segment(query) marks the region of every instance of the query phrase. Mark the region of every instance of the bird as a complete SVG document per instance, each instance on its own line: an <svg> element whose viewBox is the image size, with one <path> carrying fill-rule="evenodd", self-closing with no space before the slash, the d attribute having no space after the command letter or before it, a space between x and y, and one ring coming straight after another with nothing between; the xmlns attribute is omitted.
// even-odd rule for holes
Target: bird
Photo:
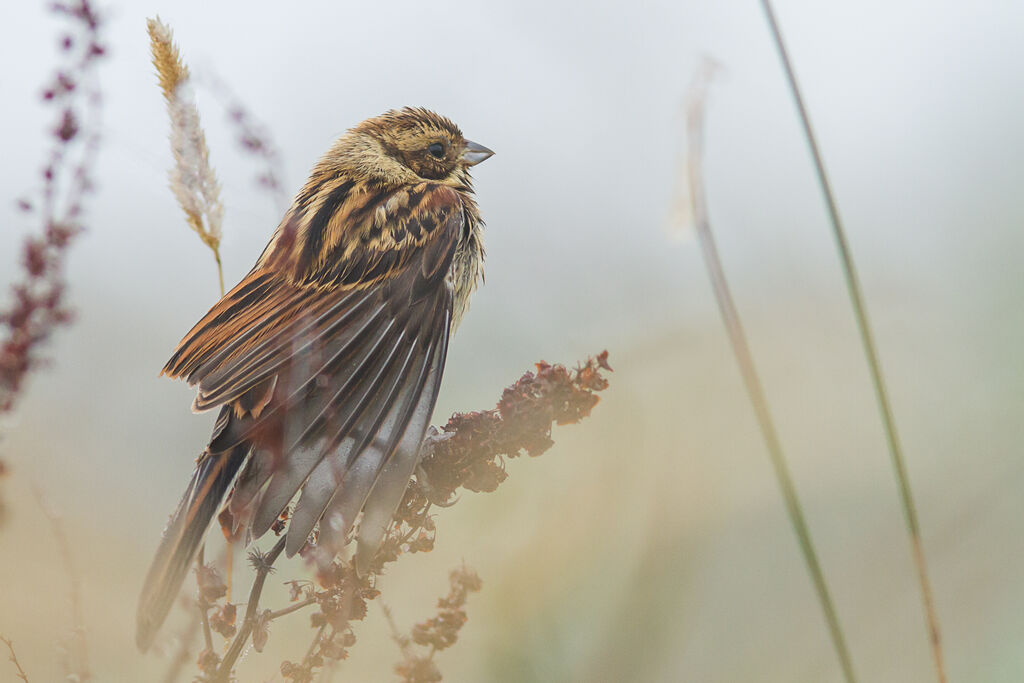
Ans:
<svg viewBox="0 0 1024 683"><path fill-rule="evenodd" d="M470 168L492 156L494 151L467 139L450 119L424 108L405 107L368 119L341 135L315 165L251 271L212 307L181 341L160 373L197 387L193 411L219 410L209 443L199 457L184 495L169 520L144 583L138 607L136 641L143 652L151 646L197 556L214 518L222 509L251 543L286 516L285 551L290 557L304 547L316 527L318 551L336 555L356 536L356 570L365 574L415 470L440 387L450 336L467 310L471 295L483 279L483 223L474 195Z"/></svg>

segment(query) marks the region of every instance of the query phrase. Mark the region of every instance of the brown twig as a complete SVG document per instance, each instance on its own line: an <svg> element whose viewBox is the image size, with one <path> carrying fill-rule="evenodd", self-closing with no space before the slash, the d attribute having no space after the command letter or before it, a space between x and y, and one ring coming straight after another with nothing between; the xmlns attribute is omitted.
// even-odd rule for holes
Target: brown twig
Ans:
<svg viewBox="0 0 1024 683"><path fill-rule="evenodd" d="M224 549L226 588L226 602L231 602L233 593L233 588L235 549L235 545L233 539L226 539Z"/></svg>
<svg viewBox="0 0 1024 683"><path fill-rule="evenodd" d="M286 537L282 536L275 544L270 551L264 554L254 550L249 557L256 571L256 577L253 582L247 605L245 618L236 635L215 673L211 678L211 683L220 683L228 681L233 668L256 624L258 614L259 602L267 576L273 571L273 565L285 546Z"/></svg>
<svg viewBox="0 0 1024 683"><path fill-rule="evenodd" d="M292 613L311 605L316 604L318 598L314 596L272 612L266 617L269 622Z"/></svg>
<svg viewBox="0 0 1024 683"><path fill-rule="evenodd" d="M20 664L13 646L13 641L3 636L0 636L0 641L4 642L9 651L9 660L13 663L16 668L16 674L20 679L26 683L29 683L29 679Z"/></svg>
<svg viewBox="0 0 1024 683"><path fill-rule="evenodd" d="M200 620L206 648L212 652L214 648L208 613L212 605L204 596L201 590L196 605L200 615ZM200 547L196 562L196 570L197 574L201 573L204 568L205 545Z"/></svg>
<svg viewBox="0 0 1024 683"><path fill-rule="evenodd" d="M400 631L389 606L381 599L378 603L388 625L391 639L398 647L405 660L407 660L413 656L411 649L411 639Z"/></svg>
<svg viewBox="0 0 1024 683"><path fill-rule="evenodd" d="M311 670L317 663L313 659L323 642L324 634L329 624L325 623L320 625L313 639L311 644L303 658L301 666Z"/></svg>
<svg viewBox="0 0 1024 683"><path fill-rule="evenodd" d="M196 580L198 596L194 606L199 610L201 624L205 642L205 647L198 659L202 672L212 673L220 663L220 657L215 650L212 631L228 638L235 633L234 621L236 609L227 596L227 586L225 580L214 564L204 564L205 547L201 547L195 567ZM210 617L209 610L215 607L220 599L226 600Z"/></svg>

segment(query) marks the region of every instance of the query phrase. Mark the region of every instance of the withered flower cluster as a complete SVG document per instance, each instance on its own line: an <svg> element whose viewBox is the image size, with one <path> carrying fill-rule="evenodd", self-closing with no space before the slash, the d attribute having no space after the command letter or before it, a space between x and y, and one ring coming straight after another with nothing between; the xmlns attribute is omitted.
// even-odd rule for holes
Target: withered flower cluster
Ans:
<svg viewBox="0 0 1024 683"><path fill-rule="evenodd" d="M96 64L105 53L100 37L101 21L90 0L72 0L52 4L52 11L69 19L71 23L58 44L64 61L44 88L42 99L56 110L52 132L52 147L42 172L43 180L38 198L19 200L18 206L24 213L37 216L40 224L39 232L26 238L21 253L22 277L11 285L13 302L0 312L0 414L12 411L27 374L41 363L39 348L56 328L69 322L72 316L65 302L64 257L68 246L82 230L83 199L92 189L91 173L98 146L98 113L100 97L95 75Z"/></svg>
<svg viewBox="0 0 1024 683"><path fill-rule="evenodd" d="M469 593L478 592L482 589L482 582L477 573L464 565L451 571L449 575L450 589L448 596L438 599L438 615L415 625L408 636L396 634L395 638L402 652L403 660L394 667L403 683L435 683L442 680L442 676L433 658L434 654L455 644L460 630L468 619L465 608ZM418 653L412 644L426 649Z"/></svg>
<svg viewBox="0 0 1024 683"><path fill-rule="evenodd" d="M314 631L312 642L301 660L282 662L281 676L294 683L308 683L322 667L344 660L357 639L351 624L366 617L369 602L380 595L375 578L384 573L387 565L407 553L428 552L434 548L435 528L431 505L450 506L458 488L481 492L493 492L506 477L505 459L522 455L539 456L552 446L551 426L576 423L589 415L608 383L602 372L611 370L607 350L572 370L542 362L505 390L495 409L453 415L441 432L434 432L425 443L427 451L368 573L359 575L351 562L337 559L316 571L314 580L297 579L284 582L290 587L290 604L276 611L259 606L262 588L284 546L283 536L269 552L254 551L249 555L256 574L241 624L236 623L236 605L221 602L227 590L219 571L203 564L197 571L202 613L211 612L206 624L207 647L199 655L198 665L206 681L228 681L238 657L251 637L254 650L261 651L267 643L272 621L305 608L311 609L310 624ZM473 570L461 566L450 573L451 593L438 601L438 615L414 626L408 636L395 636L403 655L395 670L405 683L430 683L442 680L432 655L453 645L467 618L465 607L468 594L480 590L482 582ZM232 641L222 658L212 644L211 631ZM314 565L319 553L315 541L308 544L301 553ZM222 529L230 539L231 517L221 516ZM279 534L285 529L286 513L273 530Z"/></svg>
<svg viewBox="0 0 1024 683"><path fill-rule="evenodd" d="M417 478L407 491L399 512L399 519L406 521L416 519L428 504L445 505L460 486L474 492L492 492L507 476L503 458L514 458L524 453L533 457L541 455L553 445L550 432L552 424L565 425L575 423L588 416L600 398L595 394L609 386L601 370L610 371L607 350L571 371L560 365L550 365L542 361L536 365L536 373L528 372L506 390L494 410L454 414L445 426L443 432L432 439L431 450L424 456Z"/></svg>

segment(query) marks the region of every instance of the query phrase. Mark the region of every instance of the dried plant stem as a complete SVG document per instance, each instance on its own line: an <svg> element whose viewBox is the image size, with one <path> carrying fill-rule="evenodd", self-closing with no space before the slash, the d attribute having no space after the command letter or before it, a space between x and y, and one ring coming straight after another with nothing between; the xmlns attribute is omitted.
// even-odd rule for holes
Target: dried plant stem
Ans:
<svg viewBox="0 0 1024 683"><path fill-rule="evenodd" d="M410 659L412 655L409 638L403 634L399 629L389 606L382 600L379 603L380 608L388 624L391 638L399 648L402 654L404 659Z"/></svg>
<svg viewBox="0 0 1024 683"><path fill-rule="evenodd" d="M270 621L294 612L316 603L318 599L314 596L292 604L286 607L276 611L272 611L267 617L267 620Z"/></svg>
<svg viewBox="0 0 1024 683"><path fill-rule="evenodd" d="M88 663L88 652L85 638L84 613L81 601L81 580L74 563L70 547L60 514L48 505L38 487L33 486L33 491L40 507L50 523L53 534L57 542L70 583L70 596L72 611L73 636L69 674L76 676L77 680L84 682L91 679Z"/></svg>
<svg viewBox="0 0 1024 683"><path fill-rule="evenodd" d="M829 590L826 583L771 415L763 388L756 370L743 327L729 287L711 229L707 213L701 170L705 92L713 67L710 62L706 62L698 73L688 104L687 119L689 152L688 159L688 174L694 223L716 299L742 376L762 433L788 513L823 610L845 679L849 683L856 682L850 655Z"/></svg>
<svg viewBox="0 0 1024 683"><path fill-rule="evenodd" d="M832 189L802 95L770 1L761 0L801 121L827 207L834 235L840 255L847 287L870 372L898 485L918 576L937 680L943 683L947 680L941 643L940 629L921 538L920 527L906 465L880 363L879 357L863 299L862 290Z"/></svg>
<svg viewBox="0 0 1024 683"><path fill-rule="evenodd" d="M211 679L212 683L228 682L233 667L238 658L256 623L260 597L267 577L271 573L273 564L284 548L286 537L282 536L275 544L269 552L264 555L256 569L256 577L253 583L248 600L245 618L227 652L224 656L215 674Z"/></svg>
<svg viewBox="0 0 1024 683"><path fill-rule="evenodd" d="M211 247L217 268L219 289L222 299L225 294L226 290L225 291L223 268L221 256L219 250L219 246L215 247Z"/></svg>
<svg viewBox="0 0 1024 683"><path fill-rule="evenodd" d="M232 601L233 589L234 560L235 554L235 546L234 541L227 539L224 551L225 557L226 602L230 603Z"/></svg>
<svg viewBox="0 0 1024 683"><path fill-rule="evenodd" d="M318 629L314 636L310 646L304 656L301 664L308 667L311 659L316 652L323 639L324 634L327 628L328 624L324 622Z"/></svg>
<svg viewBox="0 0 1024 683"><path fill-rule="evenodd" d="M19 678L26 683L28 683L29 679L20 664L13 646L13 641L3 636L0 636L0 640L6 645L9 651L9 660L13 663L16 668L16 673Z"/></svg>
<svg viewBox="0 0 1024 683"><path fill-rule="evenodd" d="M208 612L212 605L206 599L201 592L196 604L200 615L200 619L206 648L212 652L213 650L213 641ZM196 562L197 571L201 571L204 565L205 545L200 547Z"/></svg>

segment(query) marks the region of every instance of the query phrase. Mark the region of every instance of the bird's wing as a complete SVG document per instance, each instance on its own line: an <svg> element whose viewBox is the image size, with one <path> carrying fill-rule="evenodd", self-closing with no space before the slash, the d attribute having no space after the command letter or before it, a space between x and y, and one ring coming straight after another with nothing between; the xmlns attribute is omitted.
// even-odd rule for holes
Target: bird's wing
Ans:
<svg viewBox="0 0 1024 683"><path fill-rule="evenodd" d="M329 524L321 524L321 539L341 546L358 512L365 512L360 529L361 562L376 549L417 462L419 447L437 396L446 353L453 303L447 276L464 225L463 206L457 192L445 186L431 184L413 206L380 200L389 209L379 230L359 233L360 249L342 243L302 282L280 274L288 269L255 269L202 319L183 340L163 371L198 386L196 410L231 403L240 414L238 438L253 442L253 453L232 495L232 510L247 512L254 537L264 534L300 488L304 490L293 512L286 548L290 555L297 551L329 507Z"/></svg>

